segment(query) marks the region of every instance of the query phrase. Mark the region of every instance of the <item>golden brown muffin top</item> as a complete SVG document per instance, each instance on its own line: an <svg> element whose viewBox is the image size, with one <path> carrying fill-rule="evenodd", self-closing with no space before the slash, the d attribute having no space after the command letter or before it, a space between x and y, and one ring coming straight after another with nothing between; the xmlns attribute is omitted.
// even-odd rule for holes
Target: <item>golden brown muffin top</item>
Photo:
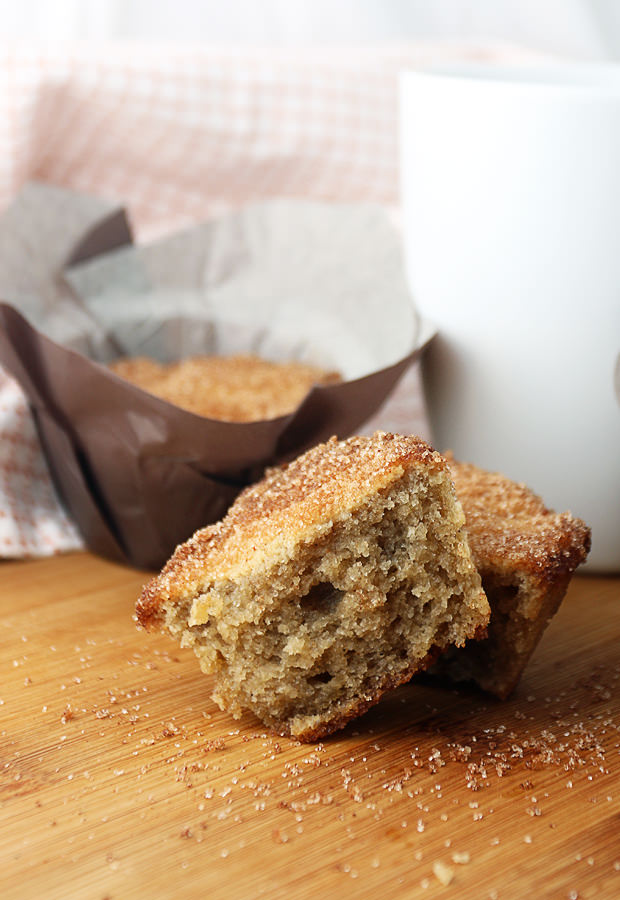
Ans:
<svg viewBox="0 0 620 900"><path fill-rule="evenodd" d="M526 486L512 481L500 474L485 471L472 464L457 462L448 454L448 460L457 494L465 512L469 541L476 564L481 571L492 569L503 571L518 569L528 574L550 579L564 572L571 572L585 559L590 548L590 530L584 522L567 512L559 514L547 508L542 500Z"/></svg>
<svg viewBox="0 0 620 900"><path fill-rule="evenodd" d="M269 470L261 481L245 489L238 497L222 521L200 530L186 543L178 547L158 577L147 586L138 605L138 619L146 626L160 617L162 603L192 595L206 582L237 577L250 563L257 565L292 548L301 540L314 538L352 510L362 505L366 498L392 483L408 470L417 467L429 473L448 473L446 460L421 439L378 432L371 437L360 436L338 441L334 438L311 449L287 465Z"/></svg>
<svg viewBox="0 0 620 900"><path fill-rule="evenodd" d="M124 358L111 363L109 369L139 387L190 412L213 419L235 422L247 422L274 418L292 412L315 384L330 384L341 380L339 374L297 362L274 363L252 355L196 356L171 364L161 364L147 357Z"/></svg>

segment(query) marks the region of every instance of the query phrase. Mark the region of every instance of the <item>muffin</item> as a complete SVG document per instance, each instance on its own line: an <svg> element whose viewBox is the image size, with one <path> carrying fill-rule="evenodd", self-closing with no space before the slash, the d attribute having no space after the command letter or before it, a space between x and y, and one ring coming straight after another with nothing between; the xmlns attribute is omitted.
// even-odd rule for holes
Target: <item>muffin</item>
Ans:
<svg viewBox="0 0 620 900"><path fill-rule="evenodd" d="M590 548L590 530L584 522L567 512L558 514L547 508L542 500L524 485L515 483L502 475L485 471L473 465L459 462L448 456L456 491L465 513L469 544L491 607L491 615L486 639L459 649L450 649L433 669L457 681L471 681L500 698L507 698L518 682L525 667L549 622L559 607L575 570L586 558Z"/></svg>
<svg viewBox="0 0 620 900"><path fill-rule="evenodd" d="M147 357L121 358L108 365L114 373L135 385L190 412L209 418L233 422L245 422L275 418L292 412L303 400L314 385L332 384L341 381L339 374L298 362L278 363L268 361L253 355L199 356L168 364L161 364Z"/></svg>
<svg viewBox="0 0 620 900"><path fill-rule="evenodd" d="M384 433L341 441L333 439L314 448L287 465L268 472L262 481L243 491L220 523L204 528L177 549L160 574L145 586L137 605L137 619L144 627L161 629L195 651L205 672L214 674L213 700L237 717L247 709L276 732L310 742L335 731L376 703L384 692L404 682L429 665L442 650L483 634L490 612L464 531L464 516L454 490L446 460L421 439Z"/></svg>

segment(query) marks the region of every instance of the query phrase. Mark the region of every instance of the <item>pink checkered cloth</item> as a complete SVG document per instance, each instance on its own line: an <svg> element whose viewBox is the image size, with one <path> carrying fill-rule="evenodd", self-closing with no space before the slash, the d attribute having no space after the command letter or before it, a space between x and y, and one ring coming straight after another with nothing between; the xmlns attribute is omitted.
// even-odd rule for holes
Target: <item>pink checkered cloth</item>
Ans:
<svg viewBox="0 0 620 900"><path fill-rule="evenodd" d="M251 202L279 196L352 203L369 202L396 208L398 201L397 134L397 82L401 69L455 59L505 59L522 53L499 45L422 44L361 49L288 51L195 49L128 45L20 47L0 50L0 79L9 89L0 93L0 210L6 206L26 181L37 180L119 201L127 208L138 240L148 239ZM0 368L0 557L41 556L82 547L82 539L58 502L23 395L17 385ZM415 374L406 377L389 405L371 424L395 430L424 431L426 421Z"/></svg>

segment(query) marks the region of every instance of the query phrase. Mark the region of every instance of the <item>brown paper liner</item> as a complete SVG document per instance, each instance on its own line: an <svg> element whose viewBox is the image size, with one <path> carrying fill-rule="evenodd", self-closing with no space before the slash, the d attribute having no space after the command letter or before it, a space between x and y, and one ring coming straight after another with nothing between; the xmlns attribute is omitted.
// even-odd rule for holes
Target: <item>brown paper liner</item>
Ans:
<svg viewBox="0 0 620 900"><path fill-rule="evenodd" d="M360 428L381 405L433 335L427 324L418 322L407 290L398 238L382 209L287 202L251 207L144 246L133 246L124 210L107 202L47 185L28 184L0 220L0 301L0 361L26 393L57 490L91 550L145 569L159 568L177 545L202 526L220 519L241 489L261 476L266 466L274 466L335 435L343 439ZM237 423L210 420L176 407L118 378L103 363L123 353L175 360L194 353L255 352L276 359L304 358L315 351L326 354L329 368L339 368L345 381L313 388L297 409L274 420Z"/></svg>
<svg viewBox="0 0 620 900"><path fill-rule="evenodd" d="M92 551L146 569L159 569L178 543L188 538L195 530L220 518L242 488L261 476L265 467L278 464L333 435L344 437L354 432L379 406L427 344L425 338L413 352L394 365L356 380L313 388L299 408L290 415L271 420L247 423L231 423L206 419L176 407L123 381L103 366L43 336L11 305L0 303L0 361L21 386L28 398L57 490Z"/></svg>

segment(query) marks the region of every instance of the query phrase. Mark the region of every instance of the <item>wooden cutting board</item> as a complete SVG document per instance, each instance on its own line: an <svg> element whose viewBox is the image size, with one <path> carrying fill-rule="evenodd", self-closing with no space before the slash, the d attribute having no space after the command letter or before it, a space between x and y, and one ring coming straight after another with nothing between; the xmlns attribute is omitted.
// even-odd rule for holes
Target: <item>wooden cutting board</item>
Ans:
<svg viewBox="0 0 620 900"><path fill-rule="evenodd" d="M201 674L193 654L178 649L169 639L138 631L131 615L144 575L83 553L48 560L0 564L0 724L2 776L0 799L0 897L129 900L133 898L444 898L605 898L620 899L620 579L577 576L513 698L504 704L479 695L422 683L403 687L343 732L320 744L304 745L268 734L251 716L235 722L210 701L210 679Z"/></svg>

